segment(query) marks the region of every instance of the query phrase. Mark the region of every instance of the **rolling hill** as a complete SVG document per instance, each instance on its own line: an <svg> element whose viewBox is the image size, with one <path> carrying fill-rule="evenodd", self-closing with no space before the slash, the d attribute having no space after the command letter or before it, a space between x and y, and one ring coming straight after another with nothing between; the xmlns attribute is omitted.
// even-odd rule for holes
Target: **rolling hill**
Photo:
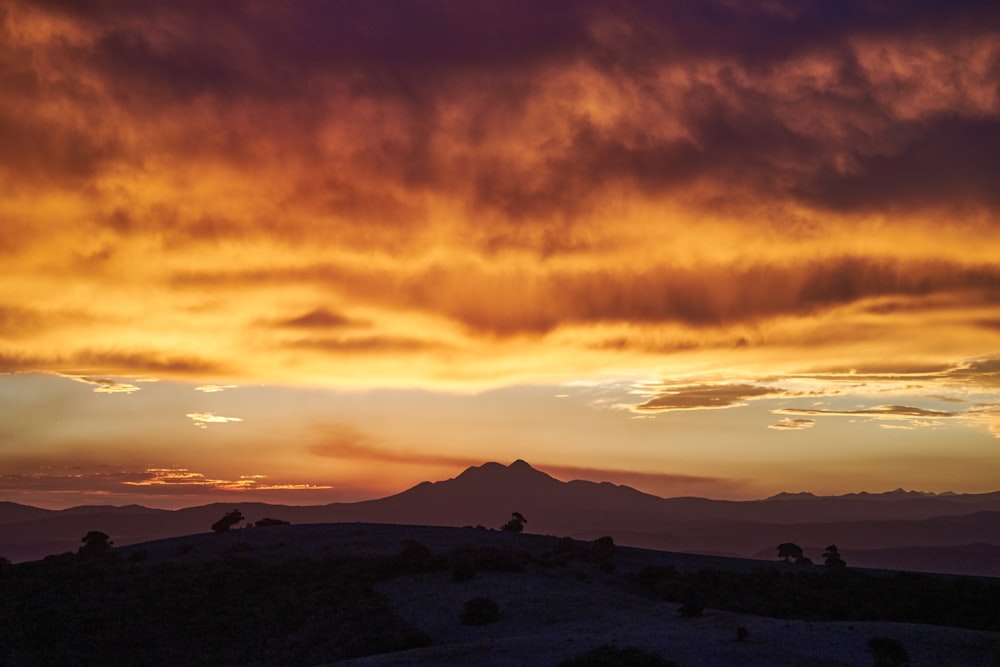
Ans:
<svg viewBox="0 0 1000 667"><path fill-rule="evenodd" d="M209 526L226 512L237 506L249 522L271 516L295 523L367 522L425 525L498 527L516 510L528 518L527 532L591 539L610 534L619 544L696 553L765 558L779 542L796 541L816 559L827 544L836 543L849 564L855 551L867 566L917 570L932 566L932 571L1000 577L1000 562L967 553L1000 544L1000 493L939 495L905 491L825 497L793 492L755 501L725 501L696 498L660 498L626 486L582 480L562 482L518 459L507 466L493 462L469 468L453 479L424 482L393 496L369 501L312 506L292 506L257 503L218 503L170 511L140 507L89 506L49 511L13 503L0 503L0 554L16 562L77 549L81 536L92 530L103 530L119 545L209 531ZM935 549L935 558L918 557L916 547Z"/></svg>

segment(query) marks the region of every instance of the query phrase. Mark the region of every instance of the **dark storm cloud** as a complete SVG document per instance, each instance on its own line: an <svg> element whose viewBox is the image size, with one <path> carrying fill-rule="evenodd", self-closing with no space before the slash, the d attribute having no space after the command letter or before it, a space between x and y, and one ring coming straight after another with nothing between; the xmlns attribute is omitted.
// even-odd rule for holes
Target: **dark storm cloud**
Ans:
<svg viewBox="0 0 1000 667"><path fill-rule="evenodd" d="M1000 170L1000 118L968 119L946 116L929 120L906 123L899 131L906 137L893 153L857 156L857 166L849 173L838 173L828 168L820 169L804 188L805 196L831 208L846 210L868 207L892 207L901 202L916 207L927 203L953 201L978 201L993 208L1000 204L1000 190L997 186L996 175Z"/></svg>
<svg viewBox="0 0 1000 667"><path fill-rule="evenodd" d="M64 274L95 300L95 318L131 326L94 324L86 341L68 324L41 340L0 313L0 333L18 339L8 356L34 355L65 372L200 374L252 366L264 373L297 373L261 351L296 345L301 369L340 362L339 353L374 359L463 343L484 359L515 337L545 345L547 335L590 328L576 340L581 358L661 354L744 341L748 359L759 347L814 344L824 349L915 330L909 311L851 313L838 324L820 320L835 309L928 301L928 321L948 299L971 305L962 323L948 327L953 340L962 326L989 335L989 314L977 313L1000 288L1000 267L990 258L1000 203L993 182L999 153L1000 11L994 2L741 2L394 2L181 2L16 2L0 16L0 251L21 261L3 266L1 289L36 284L27 300L73 300L50 275ZM143 328L150 303L164 303L176 348L144 353L153 333ZM622 327L650 330L662 324L679 325L662 340L622 334ZM230 292L211 309L191 306L206 290ZM202 358L205 331L219 331L216 360ZM418 337L402 333L414 314L432 323ZM955 358L980 356L986 346L980 339L965 343ZM255 298L257 288L273 289L282 311ZM373 313L371 322L341 321L354 313ZM240 328L248 322L260 325L251 338ZM331 302L344 312L308 308ZM368 336L339 335L356 325Z"/></svg>
<svg viewBox="0 0 1000 667"><path fill-rule="evenodd" d="M0 102L0 169L7 168L8 187L25 178L57 182L70 181L82 183L98 174L113 158L120 156L121 151L115 139L102 137L88 130L69 127L60 122L34 119L20 111L7 111Z"/></svg>
<svg viewBox="0 0 1000 667"><path fill-rule="evenodd" d="M993 265L967 266L951 261L905 261L849 256L818 261L800 260L783 265L716 266L693 269L666 266L642 272L606 267L577 270L559 270L536 274L482 275L474 265L458 271L455 266L433 265L412 273L329 264L287 270L187 273L174 277L176 287L193 288L209 285L249 285L312 282L370 302L442 314L480 332L507 335L547 332L562 324L626 321L643 323L676 322L695 327L717 326L783 315L804 315L874 297L918 297L939 292L967 292L971 297L1000 289L1000 267Z"/></svg>
<svg viewBox="0 0 1000 667"><path fill-rule="evenodd" d="M281 133L286 144L306 152L323 122L350 115L360 100L383 106L406 135L392 139L376 126L359 149L338 157L339 163L364 165L405 185L458 193L513 220L557 211L570 214L596 193L625 184L649 195L661 195L697 180L733 183L775 196L793 195L833 209L964 200L998 203L988 175L996 170L997 119L973 117L961 110L900 122L875 94L879 85L854 54L855 40L911 37L949 46L948 40L972 40L997 30L1000 11L990 2L925 3L891 2L874 5L860 1L838 3L656 2L596 3L337 2L263 3L58 3L35 5L80 22L92 38L70 46L54 40L48 45L53 61L69 63L106 83L124 114L159 114L204 98L216 101L210 127L191 127L190 133L213 132L211 142L180 143L187 150L214 146L234 160L249 158L255 132ZM533 178L522 178L528 166L498 155L472 164L440 150L436 138L457 133L472 147L496 132L498 122L516 132L525 119L525 104L543 95L539 77L581 65L601 74L611 86L637 97L634 117L600 128L584 114L561 119L574 128L568 144L535 147L541 160L532 163ZM105 136L36 118L0 113L1 159L57 173L89 175L121 152L121 138L109 128ZM773 85L766 83L782 65L817 55L834 64L832 81ZM664 89L655 81L660 67L713 64L711 77ZM30 69L10 67L9 80L19 81L23 96L67 94L30 83L40 78ZM799 122L802 114L843 117L841 128L815 128ZM656 117L675 117L684 129L682 136L657 136ZM277 128L268 120L285 105L299 129ZM467 120L456 126L445 121L444 106L459 103ZM85 112L95 92L80 83L76 101ZM846 172L836 166L836 157L852 153L855 166ZM888 138L879 136L888 117L892 125Z"/></svg>

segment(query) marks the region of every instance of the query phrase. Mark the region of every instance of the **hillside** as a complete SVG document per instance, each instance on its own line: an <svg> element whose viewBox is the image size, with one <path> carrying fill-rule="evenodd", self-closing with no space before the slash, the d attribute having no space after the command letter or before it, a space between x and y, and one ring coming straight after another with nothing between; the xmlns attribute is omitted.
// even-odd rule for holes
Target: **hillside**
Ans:
<svg viewBox="0 0 1000 667"><path fill-rule="evenodd" d="M958 586L953 578L854 572L831 573L828 568L678 554L622 547L605 540L590 542L482 529L351 523L292 526L185 536L119 548L107 555L58 557L0 569L7 595L0 601L0 664L124 665L153 660L171 664L348 665L554 665L604 645L638 649L667 658L680 667L747 665L871 665L870 639L883 636L901 644L915 665L992 665L1000 650L1000 620L995 605L999 582L970 580ZM468 603L478 597L494 602L498 613L462 617ZM704 606L686 617L679 613L695 591ZM957 613L941 617L939 603Z"/></svg>
<svg viewBox="0 0 1000 667"><path fill-rule="evenodd" d="M221 515L237 506L249 522L270 516L297 524L354 521L426 525L499 527L514 510L526 515L530 532L590 539L609 534L620 544L678 551L771 559L776 544L791 541L810 547L815 558L827 544L836 543L848 561L863 550L866 566L1000 576L1000 562L968 556L966 544L991 543L1000 532L1000 494L938 495L897 490L889 493L820 497L805 493L781 494L765 500L735 502L693 498L660 498L625 486L582 480L562 482L520 460L507 466L493 462L471 467L452 479L422 483L393 496L375 500L317 506L289 506L258 503L214 504L171 511L137 507L91 506L52 511L7 503L0 505L0 554L16 562L77 549L81 536L94 529L107 532L118 545L207 531ZM937 558L917 557L916 547L937 547Z"/></svg>

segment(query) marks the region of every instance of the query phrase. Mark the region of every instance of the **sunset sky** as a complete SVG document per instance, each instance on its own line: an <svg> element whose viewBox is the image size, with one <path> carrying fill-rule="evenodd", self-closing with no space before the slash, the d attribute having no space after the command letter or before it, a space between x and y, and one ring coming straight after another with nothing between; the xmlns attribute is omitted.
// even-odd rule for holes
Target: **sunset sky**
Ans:
<svg viewBox="0 0 1000 667"><path fill-rule="evenodd" d="M308 504L379 497L489 461L524 460L561 479L609 480L660 495L745 499L803 490L826 494L894 489L976 492L1000 490L1000 3L978 1L732 0L623 2L551 1L0 1L0 499L51 507L100 503L176 507L220 500Z"/></svg>

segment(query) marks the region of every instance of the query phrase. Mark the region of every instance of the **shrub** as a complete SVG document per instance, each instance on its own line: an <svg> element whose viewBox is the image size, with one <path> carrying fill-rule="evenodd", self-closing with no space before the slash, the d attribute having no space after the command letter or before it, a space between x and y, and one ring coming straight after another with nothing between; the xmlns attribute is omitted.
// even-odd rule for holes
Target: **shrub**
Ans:
<svg viewBox="0 0 1000 667"><path fill-rule="evenodd" d="M634 647L621 648L611 645L602 645L584 653L560 662L560 667L677 667L676 663L665 658L655 652L647 651Z"/></svg>
<svg viewBox="0 0 1000 667"><path fill-rule="evenodd" d="M256 528L290 525L290 522L284 520L265 517L257 521L253 524Z"/></svg>
<svg viewBox="0 0 1000 667"><path fill-rule="evenodd" d="M434 559L433 555L429 549L419 541L411 539L407 539L402 542L402 547L397 557L402 570L406 572L419 572L431 569Z"/></svg>
<svg viewBox="0 0 1000 667"><path fill-rule="evenodd" d="M874 667L900 667L903 665L909 664L910 660L908 653L900 641L894 638L878 636L869 640L868 645L872 653L874 660Z"/></svg>
<svg viewBox="0 0 1000 667"><path fill-rule="evenodd" d="M500 609L496 602L488 598L480 597L469 599L464 605L460 616L460 620L463 625L472 625L476 626L489 624L498 621L501 617Z"/></svg>

